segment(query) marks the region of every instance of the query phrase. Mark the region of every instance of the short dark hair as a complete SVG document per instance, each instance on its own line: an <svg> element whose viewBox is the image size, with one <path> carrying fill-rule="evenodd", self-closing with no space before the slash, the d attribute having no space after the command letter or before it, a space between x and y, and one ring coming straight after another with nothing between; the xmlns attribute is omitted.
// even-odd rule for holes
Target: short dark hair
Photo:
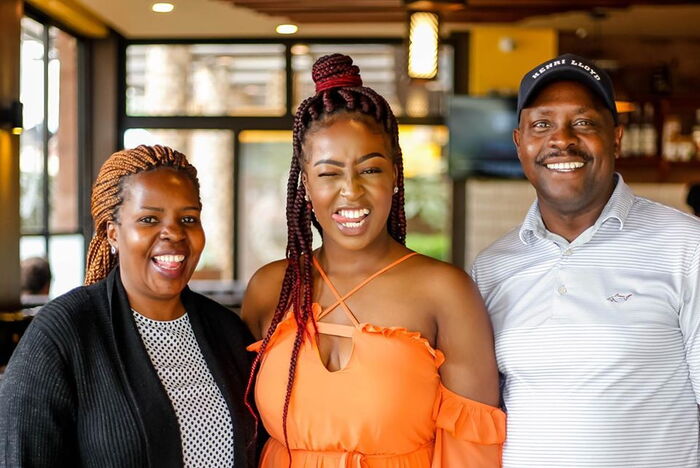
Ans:
<svg viewBox="0 0 700 468"><path fill-rule="evenodd" d="M700 214L700 183L695 183L690 186L689 189L686 200L686 202L689 206L693 208L695 214Z"/></svg>
<svg viewBox="0 0 700 468"><path fill-rule="evenodd" d="M52 276L49 263L46 259L39 257L32 257L26 259L21 262L21 285L22 293L27 294L40 294L51 282Z"/></svg>

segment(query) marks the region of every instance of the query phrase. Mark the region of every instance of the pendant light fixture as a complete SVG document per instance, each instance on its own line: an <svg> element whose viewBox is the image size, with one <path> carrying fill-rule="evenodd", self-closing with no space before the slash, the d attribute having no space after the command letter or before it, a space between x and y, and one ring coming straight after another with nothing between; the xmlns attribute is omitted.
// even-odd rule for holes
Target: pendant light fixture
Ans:
<svg viewBox="0 0 700 468"><path fill-rule="evenodd" d="M465 0L404 0L408 13L408 76L413 79L430 80L437 78L439 57L440 13L447 10L464 8Z"/></svg>

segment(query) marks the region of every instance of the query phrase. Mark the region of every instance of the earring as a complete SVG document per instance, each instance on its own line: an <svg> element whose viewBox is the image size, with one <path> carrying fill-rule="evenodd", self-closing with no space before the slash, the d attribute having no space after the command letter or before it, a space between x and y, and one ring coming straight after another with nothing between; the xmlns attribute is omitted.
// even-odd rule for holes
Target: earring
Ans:
<svg viewBox="0 0 700 468"><path fill-rule="evenodd" d="M399 190L398 186L394 186L393 191L394 194L397 194Z"/></svg>
<svg viewBox="0 0 700 468"><path fill-rule="evenodd" d="M311 201L310 200L308 193L305 193L304 198L305 201L307 202Z"/></svg>
<svg viewBox="0 0 700 468"><path fill-rule="evenodd" d="M110 250L111 254L114 255L116 254L117 250L117 248L113 245L111 245Z"/></svg>

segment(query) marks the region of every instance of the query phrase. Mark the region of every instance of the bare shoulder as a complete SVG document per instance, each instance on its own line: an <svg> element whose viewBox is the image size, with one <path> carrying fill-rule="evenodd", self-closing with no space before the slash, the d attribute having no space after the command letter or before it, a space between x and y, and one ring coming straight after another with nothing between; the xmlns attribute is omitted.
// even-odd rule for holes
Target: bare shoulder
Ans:
<svg viewBox="0 0 700 468"><path fill-rule="evenodd" d="M287 265L287 260L283 259L265 265L256 271L249 281L244 297L241 310L241 317L254 335L256 339L260 339L265 324L269 322L276 308Z"/></svg>
<svg viewBox="0 0 700 468"><path fill-rule="evenodd" d="M427 256L419 255L414 262L412 276L417 280L414 284L420 289L420 293L434 305L436 313L453 313L457 311L469 310L481 304L481 298L474 282L465 271L450 264Z"/></svg>
<svg viewBox="0 0 700 468"><path fill-rule="evenodd" d="M414 266L417 270L415 275L422 293L430 300L437 327L436 346L443 351L446 359L440 370L442 382L449 389L465 397L491 405L498 404L498 375L494 353L491 325L479 292L475 284L466 272L449 264L422 256Z"/></svg>

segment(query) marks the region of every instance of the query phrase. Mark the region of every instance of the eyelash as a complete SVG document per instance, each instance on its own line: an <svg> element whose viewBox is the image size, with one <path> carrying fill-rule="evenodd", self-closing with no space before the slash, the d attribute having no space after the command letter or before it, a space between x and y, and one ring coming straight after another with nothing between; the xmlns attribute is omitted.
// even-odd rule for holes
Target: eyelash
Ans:
<svg viewBox="0 0 700 468"><path fill-rule="evenodd" d="M379 168L369 168L361 170L361 174L371 174L380 173L383 171ZM327 177L340 175L337 173L321 173L320 172L319 177Z"/></svg>
<svg viewBox="0 0 700 468"><path fill-rule="evenodd" d="M548 122L540 121L533 123L532 127L536 129L542 129L549 128L550 126ZM594 124L592 121L588 120L579 120L573 123L574 126L579 126L579 124L586 124L582 126L593 126Z"/></svg>
<svg viewBox="0 0 700 468"><path fill-rule="evenodd" d="M194 216L185 216L181 218L181 219L184 224L195 224L199 222L198 218ZM138 221L147 224L154 224L158 221L156 217L154 216L147 216L139 219Z"/></svg>

